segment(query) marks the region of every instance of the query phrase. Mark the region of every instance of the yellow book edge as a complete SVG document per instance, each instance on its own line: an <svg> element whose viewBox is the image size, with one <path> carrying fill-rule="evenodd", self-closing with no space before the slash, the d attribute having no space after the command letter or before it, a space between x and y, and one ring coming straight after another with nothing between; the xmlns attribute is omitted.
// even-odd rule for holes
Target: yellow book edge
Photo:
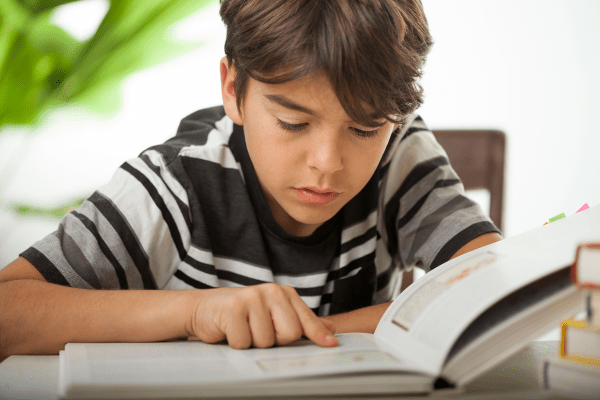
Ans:
<svg viewBox="0 0 600 400"><path fill-rule="evenodd" d="M568 326L572 326L578 328L585 328L589 326L585 320L579 320L567 319L561 323L561 332L560 353L560 357L570 361L581 363L588 364L600 367L600 359L590 358L592 357L576 356L566 355L566 330Z"/></svg>
<svg viewBox="0 0 600 400"><path fill-rule="evenodd" d="M579 356L565 356L561 358L563 358L570 361L580 363L591 365L600 368L600 359L591 358L587 357Z"/></svg>

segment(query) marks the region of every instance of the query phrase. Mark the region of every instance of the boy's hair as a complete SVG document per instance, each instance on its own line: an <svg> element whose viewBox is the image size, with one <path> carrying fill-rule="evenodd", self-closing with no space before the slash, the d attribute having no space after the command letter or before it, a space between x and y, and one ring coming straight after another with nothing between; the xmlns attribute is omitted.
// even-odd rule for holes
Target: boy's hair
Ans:
<svg viewBox="0 0 600 400"><path fill-rule="evenodd" d="M369 127L380 126L376 121L384 118L394 123L403 123L408 116L423 103L423 90L417 81L430 48L433 43L420 0L221 0L220 15L227 28L225 51L229 66L234 65L237 73L234 82L237 106L240 110L250 77L263 83L276 84L303 78L322 71L326 74L344 110L355 121ZM369 105L375 112L375 116L366 111L363 105Z"/></svg>

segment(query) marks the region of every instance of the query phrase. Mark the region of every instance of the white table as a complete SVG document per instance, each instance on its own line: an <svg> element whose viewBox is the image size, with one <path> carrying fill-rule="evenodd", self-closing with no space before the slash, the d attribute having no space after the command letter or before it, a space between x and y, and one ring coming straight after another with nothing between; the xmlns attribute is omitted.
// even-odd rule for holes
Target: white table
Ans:
<svg viewBox="0 0 600 400"><path fill-rule="evenodd" d="M540 391L538 380L538 373L543 357L547 354L557 354L559 342L555 341L537 341L522 351L508 359L503 363L474 381L466 387L466 393L455 393L451 391L437 392L427 397L400 397L405 400L412 399L487 399L560 399L561 397ZM11 356L0 364L0 399L58 399L58 356ZM393 398L388 395L380 398Z"/></svg>

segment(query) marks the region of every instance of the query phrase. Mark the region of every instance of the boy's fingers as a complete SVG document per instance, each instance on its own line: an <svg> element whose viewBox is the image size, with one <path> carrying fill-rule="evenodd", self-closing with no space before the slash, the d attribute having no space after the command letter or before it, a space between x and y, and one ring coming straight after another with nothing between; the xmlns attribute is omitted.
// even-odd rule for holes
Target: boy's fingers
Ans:
<svg viewBox="0 0 600 400"><path fill-rule="evenodd" d="M248 322L247 318L240 318L239 315L236 319L236 317L230 318L225 331L227 341L230 347L237 349L245 349L250 347L252 343L252 336Z"/></svg>
<svg viewBox="0 0 600 400"><path fill-rule="evenodd" d="M329 320L323 318L319 318L320 320L330 332L334 334L336 333L335 328L335 326L333 322Z"/></svg>
<svg viewBox="0 0 600 400"><path fill-rule="evenodd" d="M296 311L286 295L282 295L283 298L271 304L270 309L274 332L275 332L275 343L280 346L288 344L295 341L301 337L302 331L302 326Z"/></svg>
<svg viewBox="0 0 600 400"><path fill-rule="evenodd" d="M305 336L317 344L323 347L332 347L337 346L339 342L332 332L314 313L291 287L292 292L294 293L288 292L292 306L293 306L299 319Z"/></svg>
<svg viewBox="0 0 600 400"><path fill-rule="evenodd" d="M258 306L251 309L248 322L250 328L252 343L255 347L264 348L273 346L275 339L274 325L269 312L263 307Z"/></svg>

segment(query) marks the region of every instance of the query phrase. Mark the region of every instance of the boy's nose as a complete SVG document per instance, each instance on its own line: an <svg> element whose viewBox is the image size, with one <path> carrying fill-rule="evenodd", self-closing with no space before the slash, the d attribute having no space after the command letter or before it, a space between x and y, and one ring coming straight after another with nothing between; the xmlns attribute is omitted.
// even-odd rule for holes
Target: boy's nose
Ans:
<svg viewBox="0 0 600 400"><path fill-rule="evenodd" d="M343 169L342 145L336 134L331 132L320 132L315 135L315 140L310 144L311 148L309 149L307 162L310 167L318 170L323 174L331 174Z"/></svg>

